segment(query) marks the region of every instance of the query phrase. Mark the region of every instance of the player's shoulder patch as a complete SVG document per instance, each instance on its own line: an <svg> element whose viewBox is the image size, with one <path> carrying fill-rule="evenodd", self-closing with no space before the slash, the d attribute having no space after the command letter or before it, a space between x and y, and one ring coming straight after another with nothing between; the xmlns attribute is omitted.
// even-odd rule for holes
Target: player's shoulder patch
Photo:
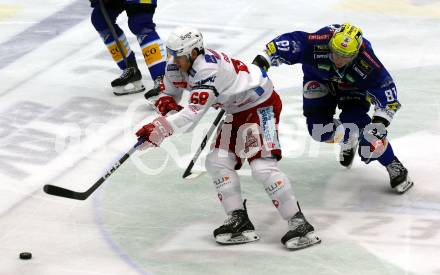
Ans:
<svg viewBox="0 0 440 275"><path fill-rule="evenodd" d="M217 58L216 60L215 56L207 54L205 54L204 57L205 57L205 61L208 63L217 63Z"/></svg>
<svg viewBox="0 0 440 275"><path fill-rule="evenodd" d="M191 77L195 77L195 76L197 73L197 71L193 68L191 68L188 72L188 73Z"/></svg>
<svg viewBox="0 0 440 275"><path fill-rule="evenodd" d="M168 64L167 65L166 70L169 71L178 71L179 69L177 65L172 63Z"/></svg>

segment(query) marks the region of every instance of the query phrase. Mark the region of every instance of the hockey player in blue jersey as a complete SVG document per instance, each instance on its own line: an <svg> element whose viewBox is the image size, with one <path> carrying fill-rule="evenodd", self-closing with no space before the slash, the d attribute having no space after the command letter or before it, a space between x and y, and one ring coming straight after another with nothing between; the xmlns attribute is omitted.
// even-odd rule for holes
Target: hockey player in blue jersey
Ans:
<svg viewBox="0 0 440 275"><path fill-rule="evenodd" d="M359 144L358 152L362 160L366 163L377 160L386 168L389 174L391 187L399 193L404 193L414 185L408 175L408 171L396 157L388 140L386 127L390 125L394 115L401 105L397 98L397 91L394 81L383 65L375 55L369 41L363 37L361 29L353 25L347 23L340 25L332 25L325 27L314 33L298 31L283 34L270 41L263 52L255 57L253 63L268 71L270 66L278 66L282 64L291 65L301 63L304 75L303 80L303 113L306 118L309 133L313 139L320 142L339 143L341 147L340 164L348 168L351 166L356 150ZM371 103L375 106L372 118L368 115ZM334 118L336 107L342 110L338 118Z"/></svg>
<svg viewBox="0 0 440 275"><path fill-rule="evenodd" d="M154 87L144 95L147 98L159 94L160 83L164 74L166 62L166 50L163 42L155 29L156 25L153 21L153 17L157 4L157 0L103 0L107 12L110 20L118 36L118 39L126 57L126 63L117 46L115 39L111 33L109 26L107 25L99 4L98 0L90 0L93 10L91 16L92 24L100 35L117 65L123 71L120 77L112 81L111 84L116 95L122 95L141 92L145 90L141 81L142 75L137 65L135 56L122 29L116 23L116 19L125 9L128 19L128 26L132 33L136 35L141 48L144 59L154 83Z"/></svg>

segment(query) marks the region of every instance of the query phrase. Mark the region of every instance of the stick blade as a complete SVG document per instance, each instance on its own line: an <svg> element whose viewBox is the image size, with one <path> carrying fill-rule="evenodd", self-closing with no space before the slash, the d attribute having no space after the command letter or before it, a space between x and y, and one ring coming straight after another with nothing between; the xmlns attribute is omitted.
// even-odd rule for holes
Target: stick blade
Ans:
<svg viewBox="0 0 440 275"><path fill-rule="evenodd" d="M52 185L45 185L43 189L45 193L52 195L62 197L79 200L85 200L88 196L82 193L80 193L70 190L58 186Z"/></svg>
<svg viewBox="0 0 440 275"><path fill-rule="evenodd" d="M190 172L191 173L185 174L184 173L183 178L187 180L191 180L199 177L204 174L205 174L205 171L199 171L201 172L196 173L198 172L194 173Z"/></svg>

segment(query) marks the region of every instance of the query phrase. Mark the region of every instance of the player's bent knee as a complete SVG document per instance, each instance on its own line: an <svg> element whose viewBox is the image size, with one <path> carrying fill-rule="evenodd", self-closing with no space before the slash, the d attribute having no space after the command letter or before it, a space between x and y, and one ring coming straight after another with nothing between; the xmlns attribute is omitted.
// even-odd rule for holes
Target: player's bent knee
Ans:
<svg viewBox="0 0 440 275"><path fill-rule="evenodd" d="M144 35L154 31L156 26L153 22L152 19L152 14L137 14L128 18L128 25L131 32L136 35Z"/></svg>

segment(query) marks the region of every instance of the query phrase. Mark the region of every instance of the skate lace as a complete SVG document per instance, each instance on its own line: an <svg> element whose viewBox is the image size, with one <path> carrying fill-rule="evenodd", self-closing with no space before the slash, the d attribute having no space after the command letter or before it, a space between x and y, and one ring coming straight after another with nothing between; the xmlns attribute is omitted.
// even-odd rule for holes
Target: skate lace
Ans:
<svg viewBox="0 0 440 275"><path fill-rule="evenodd" d="M398 161L393 161L392 163L387 166L387 171L388 169L389 174L392 179L398 176L404 169L403 164Z"/></svg>
<svg viewBox="0 0 440 275"><path fill-rule="evenodd" d="M225 219L224 224L225 225L230 225L235 224L238 220L239 222L239 218L238 215L234 214L231 215L230 215Z"/></svg>
<svg viewBox="0 0 440 275"><path fill-rule="evenodd" d="M159 89L161 81L162 81L163 77L160 76L158 77L154 80L154 89Z"/></svg>
<svg viewBox="0 0 440 275"><path fill-rule="evenodd" d="M129 77L132 73L132 68L128 68L124 70L120 78L125 78Z"/></svg>
<svg viewBox="0 0 440 275"><path fill-rule="evenodd" d="M290 230L294 230L305 223L305 220L301 218L291 218L288 222L288 226Z"/></svg>
<svg viewBox="0 0 440 275"><path fill-rule="evenodd" d="M351 155L351 148L347 149L343 149L342 151L342 154L345 156Z"/></svg>

